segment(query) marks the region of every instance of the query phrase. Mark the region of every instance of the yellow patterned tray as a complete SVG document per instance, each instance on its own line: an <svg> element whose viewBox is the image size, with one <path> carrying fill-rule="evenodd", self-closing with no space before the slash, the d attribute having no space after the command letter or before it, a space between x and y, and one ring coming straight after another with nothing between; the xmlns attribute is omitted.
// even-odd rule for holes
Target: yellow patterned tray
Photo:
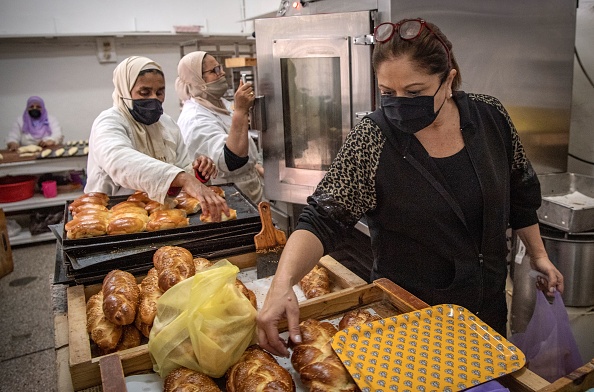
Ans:
<svg viewBox="0 0 594 392"><path fill-rule="evenodd" d="M332 346L363 392L390 391L448 391L452 392L462 390L515 371L523 367L525 363L525 356L520 350L466 309L457 305L443 304L387 318L360 326L352 327L338 332L333 338Z"/></svg>

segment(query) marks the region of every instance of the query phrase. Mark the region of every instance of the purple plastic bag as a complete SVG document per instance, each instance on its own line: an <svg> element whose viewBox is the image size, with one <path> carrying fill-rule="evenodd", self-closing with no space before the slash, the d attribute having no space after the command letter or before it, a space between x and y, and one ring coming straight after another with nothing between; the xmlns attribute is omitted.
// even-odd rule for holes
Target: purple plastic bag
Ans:
<svg viewBox="0 0 594 392"><path fill-rule="evenodd" d="M578 349L575 339L571 330L567 313L560 293L555 291L555 297L552 305L548 302L543 292L538 289L536 299L536 303L532 317L526 328L525 332L514 334L509 340L525 354L527 363L527 368L546 380L552 382L570 373L584 364Z"/></svg>

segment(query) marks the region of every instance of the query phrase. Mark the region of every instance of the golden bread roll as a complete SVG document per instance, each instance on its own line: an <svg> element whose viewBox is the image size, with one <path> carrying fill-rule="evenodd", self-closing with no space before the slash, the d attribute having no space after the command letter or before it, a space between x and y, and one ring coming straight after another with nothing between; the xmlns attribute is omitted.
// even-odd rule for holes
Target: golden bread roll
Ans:
<svg viewBox="0 0 594 392"><path fill-rule="evenodd" d="M361 309L356 309L346 313L340 321L338 326L339 330L342 330L352 326L361 325L375 321L382 319L377 315L372 315L369 311Z"/></svg>
<svg viewBox="0 0 594 392"><path fill-rule="evenodd" d="M88 203L84 203L75 207L71 210L72 216L75 217L75 216L83 211L88 211L92 210L94 211L109 212L108 208L105 206L101 204Z"/></svg>
<svg viewBox="0 0 594 392"><path fill-rule="evenodd" d="M148 338L157 312L157 301L164 292L158 287L158 273L156 268L151 268L148 272L147 276L143 279L140 285L140 291L139 304L136 315L135 321L135 325L140 332L146 337Z"/></svg>
<svg viewBox="0 0 594 392"><path fill-rule="evenodd" d="M225 194L224 190L221 187L217 186L209 186L210 189L218 195L223 198L225 198Z"/></svg>
<svg viewBox="0 0 594 392"><path fill-rule="evenodd" d="M103 297L103 312L108 320L117 325L127 325L134 322L139 301L140 291L133 275L128 272L119 270L112 270L105 276L102 287Z"/></svg>
<svg viewBox="0 0 594 392"><path fill-rule="evenodd" d="M126 200L116 204L115 205L111 207L111 212L115 212L122 209L139 208L144 210L146 204L140 201L130 201Z"/></svg>
<svg viewBox="0 0 594 392"><path fill-rule="evenodd" d="M291 362L294 368L300 375L302 383L311 391L328 392L332 391L349 392L360 391L354 381L334 351L331 346L331 339L337 331L336 327L328 322L323 322L313 319L308 319L300 323L300 328L302 340L301 344L295 345L291 342L294 347L291 357Z"/></svg>
<svg viewBox="0 0 594 392"><path fill-rule="evenodd" d="M91 210L82 210L75 215L73 219L66 223L64 227L67 232L67 239L75 239L93 237L103 235L107 233L110 213L109 212L89 209Z"/></svg>
<svg viewBox="0 0 594 392"><path fill-rule="evenodd" d="M132 324L120 327L122 328L122 335L116 347L111 350L107 350L101 349L100 352L101 355L106 355L111 353L120 351L140 346L142 339L140 331Z"/></svg>
<svg viewBox="0 0 594 392"><path fill-rule="evenodd" d="M199 200L189 195L183 190L175 197L177 204L175 208L183 210L189 215L199 212L201 209Z"/></svg>
<svg viewBox="0 0 594 392"><path fill-rule="evenodd" d="M165 292L176 284L190 277L195 275L195 268L192 254L184 248L173 246L165 246L158 249L153 256L153 263L158 273L158 284L161 290Z"/></svg>
<svg viewBox="0 0 594 392"><path fill-rule="evenodd" d="M149 219L146 225L146 231L153 231L176 228L185 227L189 225L189 220L187 217L186 212L180 209L168 209L164 210L153 211L150 215Z"/></svg>
<svg viewBox="0 0 594 392"><path fill-rule="evenodd" d="M330 280L328 270L322 266L317 265L301 279L300 284L306 298L314 298L330 293Z"/></svg>
<svg viewBox="0 0 594 392"><path fill-rule="evenodd" d="M82 204L88 203L95 204L99 204L104 206L108 206L107 205L109 201L109 197L104 193L95 192L91 193L87 193L80 196L71 202L68 208L71 211L76 207Z"/></svg>
<svg viewBox="0 0 594 392"><path fill-rule="evenodd" d="M107 229L107 234L127 234L145 231L149 218L147 211L144 208L144 204L139 202L130 202L126 201L112 207ZM142 204L142 207L129 204L123 204L125 203L138 203ZM113 209L117 206L120 206L116 209Z"/></svg>
<svg viewBox="0 0 594 392"><path fill-rule="evenodd" d="M184 367L172 370L167 376L164 381L164 392L222 392L215 383L212 378L206 375Z"/></svg>
<svg viewBox="0 0 594 392"><path fill-rule="evenodd" d="M296 390L295 384L288 370L279 365L273 356L261 348L257 345L253 345L248 347L237 363L230 368L226 373L226 392L256 392L260 391L293 392Z"/></svg>
<svg viewBox="0 0 594 392"><path fill-rule="evenodd" d="M194 264L196 273L205 269L213 265L213 263L208 260L208 259L200 257L198 257L193 259Z"/></svg>
<svg viewBox="0 0 594 392"><path fill-rule="evenodd" d="M225 215L224 211L221 214L221 222L237 219L237 213L235 209L229 208L229 212L230 212L229 216ZM206 216L202 215L201 214L200 219L202 222L209 223L213 222L211 216Z"/></svg>
<svg viewBox="0 0 594 392"><path fill-rule="evenodd" d="M100 290L98 293L90 297L86 305L87 325L87 331L90 335L92 341L102 350L114 350L118 344L122 335L122 326L114 324L107 319L103 312L103 294Z"/></svg>
<svg viewBox="0 0 594 392"><path fill-rule="evenodd" d="M134 194L130 195L127 199L127 201L138 202L140 202L146 204L152 200L149 198L147 193L142 191L136 191Z"/></svg>

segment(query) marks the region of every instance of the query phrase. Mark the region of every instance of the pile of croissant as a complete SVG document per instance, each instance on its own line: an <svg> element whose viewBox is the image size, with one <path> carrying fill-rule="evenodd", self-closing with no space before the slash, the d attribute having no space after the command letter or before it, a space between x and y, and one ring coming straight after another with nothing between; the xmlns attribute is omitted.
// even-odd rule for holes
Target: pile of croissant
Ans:
<svg viewBox="0 0 594 392"><path fill-rule="evenodd" d="M204 258L194 258L187 249L175 246L165 246L158 249L153 256L153 267L138 285L134 276L128 272L119 270L114 270L108 273L104 279L101 291L89 298L86 308L87 318L87 330L91 338L99 348L102 354L122 350L140 345L142 335L148 338L157 312L157 301L166 291L178 283L211 266L211 262ZM237 279L235 283L240 290L250 301L253 307L257 308L256 295Z"/></svg>
<svg viewBox="0 0 594 392"><path fill-rule="evenodd" d="M78 197L68 207L73 218L65 224L68 239L77 239L104 235L129 234L147 231L153 231L185 227L189 225L188 215L201 211L199 200L190 196L182 190L175 198L167 198L164 205L149 198L146 192L138 191L131 195L126 200L108 208L109 196L103 193L88 193ZM210 187L218 194L224 197L224 191L219 187ZM234 209L229 219L236 219L236 213ZM201 216L201 221L208 222L210 218Z"/></svg>

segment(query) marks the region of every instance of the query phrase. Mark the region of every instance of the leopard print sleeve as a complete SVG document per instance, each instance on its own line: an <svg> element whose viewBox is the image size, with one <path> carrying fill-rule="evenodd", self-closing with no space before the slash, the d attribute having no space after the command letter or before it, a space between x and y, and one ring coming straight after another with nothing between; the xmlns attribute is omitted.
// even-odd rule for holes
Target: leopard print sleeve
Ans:
<svg viewBox="0 0 594 392"><path fill-rule="evenodd" d="M370 119L364 118L349 134L346 140L325 176L318 185L315 192L309 199L310 204L317 204L317 209L322 209L328 217L344 228L348 228L354 226L364 213L376 207L375 176L379 163L380 154L385 142L385 138L378 127Z"/></svg>

